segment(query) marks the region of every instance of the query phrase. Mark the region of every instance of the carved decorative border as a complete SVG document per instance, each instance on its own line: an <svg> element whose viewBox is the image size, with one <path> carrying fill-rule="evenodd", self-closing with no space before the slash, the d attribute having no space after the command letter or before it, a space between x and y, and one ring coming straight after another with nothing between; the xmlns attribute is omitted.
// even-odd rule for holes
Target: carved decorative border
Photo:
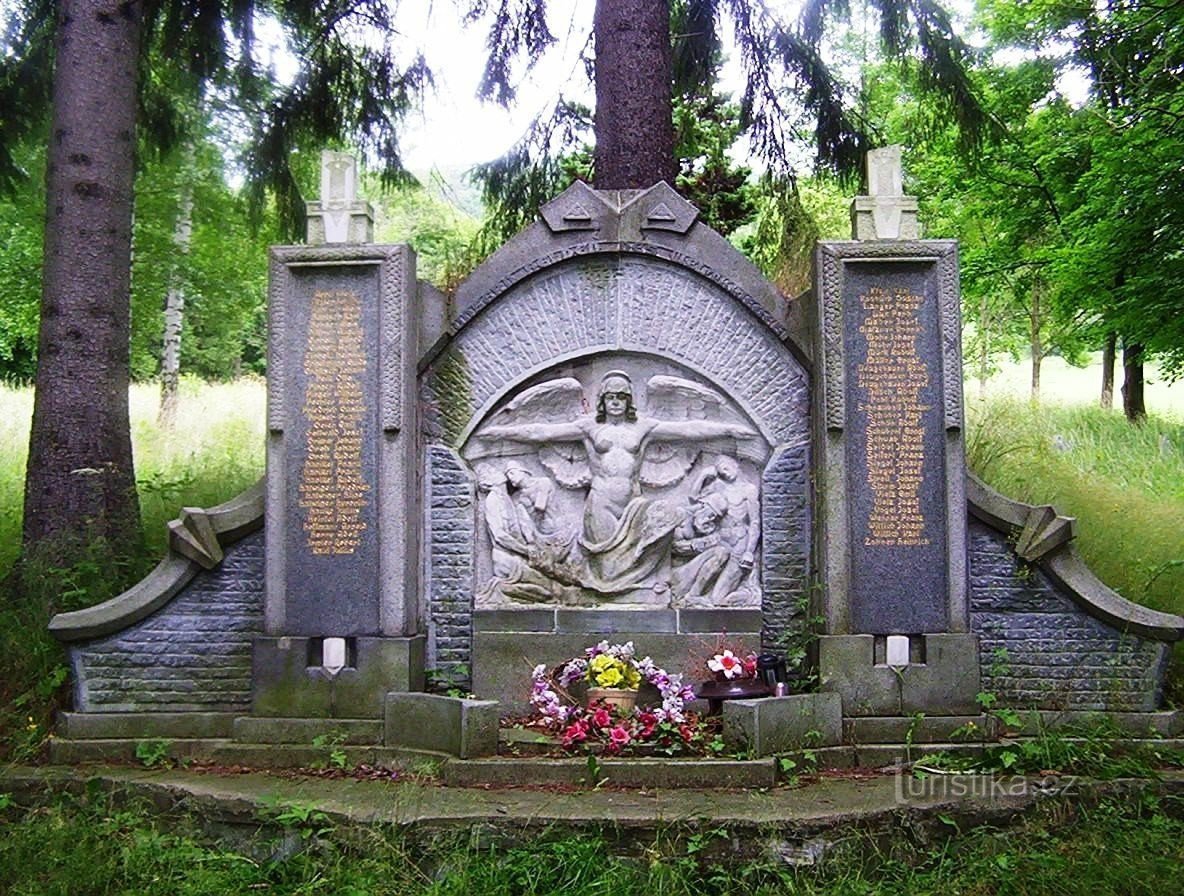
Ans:
<svg viewBox="0 0 1184 896"><path fill-rule="evenodd" d="M286 427L284 394L286 385L282 356L286 335L285 303L282 297L289 292L290 286L288 269L278 249L274 248L270 251L269 264L268 327L267 404L267 425L271 432L283 432Z"/></svg>
<svg viewBox="0 0 1184 896"><path fill-rule="evenodd" d="M596 241L566 247L547 254L534 257L530 262L503 276L468 307L452 324L451 331L455 334L490 304L516 284L526 279L533 274L567 260L594 255L633 254L659 258L682 266L718 285L739 301L757 318L776 333L781 340L790 341L790 334L784 325L772 317L761 302L734 280L724 276L698 258L661 245L635 242Z"/></svg>
<svg viewBox="0 0 1184 896"><path fill-rule="evenodd" d="M842 431L845 426L845 365L843 347L843 315L842 298L845 264L854 261L922 262L935 265L938 279L939 334L942 354L943 421L946 430L960 430L963 425L963 401L961 385L961 318L957 243L950 240L913 241L884 240L879 241L837 242L819 243L816 261L820 272L820 291L822 346L823 356L818 367L822 376L826 427L832 431Z"/></svg>
<svg viewBox="0 0 1184 896"><path fill-rule="evenodd" d="M843 343L843 308L842 304L843 274L842 256L830 244L819 244L817 262L821 279L820 283L822 355L819 366L819 373L823 379L821 393L824 399L826 428L839 433L845 428L846 416L846 406L845 369Z"/></svg>
<svg viewBox="0 0 1184 896"><path fill-rule="evenodd" d="M944 422L947 431L963 429L963 398L962 379L960 290L958 260L956 245L951 243L947 249L937 260L939 293L940 337L942 341Z"/></svg>
<svg viewBox="0 0 1184 896"><path fill-rule="evenodd" d="M402 349L405 324L405 295L407 291L405 248L399 247L386 253L380 273L380 292L381 298L379 316L380 365L379 376L379 417L381 429L390 433L397 433L403 426L403 396L404 362Z"/></svg>

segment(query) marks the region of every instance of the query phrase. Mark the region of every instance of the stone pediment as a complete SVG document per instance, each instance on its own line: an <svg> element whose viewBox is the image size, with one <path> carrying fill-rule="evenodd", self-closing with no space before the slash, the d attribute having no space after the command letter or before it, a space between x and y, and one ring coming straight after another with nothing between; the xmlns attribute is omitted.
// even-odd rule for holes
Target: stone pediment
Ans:
<svg viewBox="0 0 1184 896"><path fill-rule="evenodd" d="M800 303L787 300L746 257L700 219L699 210L664 181L644 190L598 190L578 181L540 209L540 219L513 238L475 270L458 289L444 336L455 336L495 300L526 278L571 258L598 255L637 255L662 258L722 287L786 343L799 358L808 364L811 348ZM426 366L442 346L436 339L420 366Z"/></svg>

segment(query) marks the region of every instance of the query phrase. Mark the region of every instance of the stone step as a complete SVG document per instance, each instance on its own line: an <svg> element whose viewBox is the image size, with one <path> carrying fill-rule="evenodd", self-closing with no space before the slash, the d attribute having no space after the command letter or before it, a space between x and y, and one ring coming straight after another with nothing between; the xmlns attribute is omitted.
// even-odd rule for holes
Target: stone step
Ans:
<svg viewBox="0 0 1184 896"><path fill-rule="evenodd" d="M850 717L843 720L843 742L849 744L915 744L965 740L976 741L997 736L1002 730L996 719L985 714L943 716L935 715ZM1113 732L1132 737L1173 737L1184 732L1184 714L1178 711L1142 712L1118 712L1050 711L1027 710L1017 712L1023 724L1014 734L1035 736L1045 731L1061 731L1069 735L1093 730Z"/></svg>
<svg viewBox="0 0 1184 896"><path fill-rule="evenodd" d="M774 759L742 760L601 757L590 763L588 757L550 759L503 757L498 759L450 760L441 768L441 780L449 786L571 786L592 788L604 783L614 786L645 788L766 788L776 784L777 765Z"/></svg>
<svg viewBox="0 0 1184 896"><path fill-rule="evenodd" d="M233 740L244 743L312 745L319 737L323 747L363 745L379 746L383 744L384 724L382 720L362 719L311 719L249 716L235 718L233 728Z"/></svg>
<svg viewBox="0 0 1184 896"><path fill-rule="evenodd" d="M229 739L213 738L167 739L164 751L169 759L181 765L198 760L229 766L243 766L251 768L331 768L333 757L331 748L291 744L239 743ZM52 763L67 765L104 762L139 764L144 760L136 751L147 740L122 738L102 739L67 739L54 737L49 740L49 758ZM346 769L362 765L395 769L422 775L434 775L447 759L447 755L380 746L341 746L332 749L342 751Z"/></svg>
<svg viewBox="0 0 1184 896"><path fill-rule="evenodd" d="M65 712L59 714L57 731L60 736L73 739L128 738L227 738L231 736L237 713L227 712L115 712L109 713Z"/></svg>

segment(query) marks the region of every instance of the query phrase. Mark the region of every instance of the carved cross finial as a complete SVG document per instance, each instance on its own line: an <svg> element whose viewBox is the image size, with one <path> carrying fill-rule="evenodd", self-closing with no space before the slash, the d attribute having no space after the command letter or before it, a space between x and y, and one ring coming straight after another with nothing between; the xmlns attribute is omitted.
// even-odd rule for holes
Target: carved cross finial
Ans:
<svg viewBox="0 0 1184 896"><path fill-rule="evenodd" d="M857 240L890 239L919 239L920 231L917 216L917 199L903 194L902 147L896 144L868 151L867 157L867 173L868 195L855 197L851 209L853 238Z"/></svg>
<svg viewBox="0 0 1184 896"><path fill-rule="evenodd" d="M307 240L310 245L329 243L367 243L373 240L373 214L369 203L357 198L357 161L351 153L323 150L321 156L320 198L307 203Z"/></svg>
<svg viewBox="0 0 1184 896"><path fill-rule="evenodd" d="M898 145L891 145L882 148L870 150L867 154L866 160L868 192L871 197L903 197L902 147Z"/></svg>
<svg viewBox="0 0 1184 896"><path fill-rule="evenodd" d="M332 203L350 203L357 199L357 166L356 159L348 153L323 150L321 156L321 203L326 206Z"/></svg>

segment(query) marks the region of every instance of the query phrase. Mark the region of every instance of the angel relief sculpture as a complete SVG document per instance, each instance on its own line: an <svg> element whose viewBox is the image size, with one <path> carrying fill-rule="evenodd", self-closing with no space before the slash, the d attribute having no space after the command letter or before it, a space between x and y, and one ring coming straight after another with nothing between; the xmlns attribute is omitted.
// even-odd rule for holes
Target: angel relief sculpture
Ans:
<svg viewBox="0 0 1184 896"><path fill-rule="evenodd" d="M587 413L583 385L572 376L543 382L522 392L475 432L464 455L478 467L484 517L491 547L491 578L478 597L478 603L533 602L592 605L610 601L622 604L720 606L760 604L753 569L759 534L759 495L757 485L739 480L738 457L759 469L767 450L764 440L716 391L682 377L655 374L646 381L646 415L638 413L632 378L617 369L604 375L596 392L594 413ZM528 457L550 475L534 475L517 461L499 465L494 458ZM555 483L567 494L582 496L582 512L578 501L553 492ZM697 467L693 488L681 485Z"/></svg>

